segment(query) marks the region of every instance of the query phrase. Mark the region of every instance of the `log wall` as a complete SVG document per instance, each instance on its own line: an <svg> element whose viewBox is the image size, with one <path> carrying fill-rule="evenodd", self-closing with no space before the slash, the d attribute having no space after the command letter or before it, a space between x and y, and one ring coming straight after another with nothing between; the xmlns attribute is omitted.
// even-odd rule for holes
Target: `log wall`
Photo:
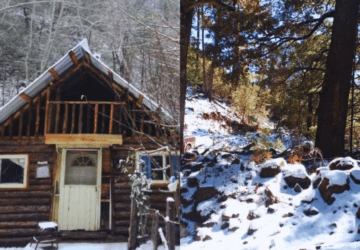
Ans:
<svg viewBox="0 0 360 250"><path fill-rule="evenodd" d="M51 219L52 189L52 178L40 179L36 179L36 166L38 161L47 161L51 167L51 177L56 161L56 155L55 146L35 145L8 145L0 143L0 154L28 154L29 158L28 167L28 184L27 188L19 189L6 189L0 188L0 246L18 245L26 245L35 234L38 221L47 221Z"/></svg>

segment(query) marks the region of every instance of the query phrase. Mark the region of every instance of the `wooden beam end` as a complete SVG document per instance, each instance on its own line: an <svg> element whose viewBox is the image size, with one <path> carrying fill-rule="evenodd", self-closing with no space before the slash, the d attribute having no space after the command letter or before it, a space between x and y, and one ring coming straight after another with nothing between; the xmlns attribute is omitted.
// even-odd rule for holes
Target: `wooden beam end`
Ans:
<svg viewBox="0 0 360 250"><path fill-rule="evenodd" d="M72 50L71 52L70 50L69 55L74 65L78 65L79 63L78 59L76 55Z"/></svg>
<svg viewBox="0 0 360 250"><path fill-rule="evenodd" d="M20 93L19 96L20 98L24 100L28 103L30 103L32 99L31 98L31 97L24 93Z"/></svg>
<svg viewBox="0 0 360 250"><path fill-rule="evenodd" d="M52 68L50 70L49 68L49 73L52 75L55 80L58 80L59 79L59 75L58 74L55 70L56 69Z"/></svg>

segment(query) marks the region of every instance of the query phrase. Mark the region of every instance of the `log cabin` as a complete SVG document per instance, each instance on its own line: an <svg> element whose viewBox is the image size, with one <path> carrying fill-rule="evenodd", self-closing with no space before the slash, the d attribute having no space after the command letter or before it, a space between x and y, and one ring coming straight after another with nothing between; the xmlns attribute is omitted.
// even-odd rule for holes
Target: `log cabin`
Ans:
<svg viewBox="0 0 360 250"><path fill-rule="evenodd" d="M179 137L175 120L162 107L111 70L100 60L91 54L86 38L0 109L0 246L23 245L28 244L36 232L37 223L43 221L57 221L61 240L72 240L127 241L129 232L131 182L126 172L130 173L140 166L140 160L145 166L144 170L151 180L150 198L151 206L165 214L166 197L174 197L174 193L166 188L172 176L177 176L178 168ZM127 158L133 159L133 165L125 171L120 163Z"/></svg>

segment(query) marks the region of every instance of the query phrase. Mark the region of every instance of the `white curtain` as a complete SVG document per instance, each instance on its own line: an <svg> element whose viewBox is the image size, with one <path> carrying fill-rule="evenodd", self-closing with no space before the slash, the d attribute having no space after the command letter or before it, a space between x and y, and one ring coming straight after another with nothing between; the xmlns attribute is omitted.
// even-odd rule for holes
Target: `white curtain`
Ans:
<svg viewBox="0 0 360 250"><path fill-rule="evenodd" d="M8 158L10 161L17 165L21 166L23 169L25 166L25 159L23 158Z"/></svg>

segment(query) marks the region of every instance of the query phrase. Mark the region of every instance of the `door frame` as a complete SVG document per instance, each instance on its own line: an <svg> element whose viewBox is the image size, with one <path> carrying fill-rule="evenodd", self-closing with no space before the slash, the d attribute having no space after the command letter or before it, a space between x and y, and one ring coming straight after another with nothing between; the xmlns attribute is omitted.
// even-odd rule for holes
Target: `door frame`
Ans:
<svg viewBox="0 0 360 250"><path fill-rule="evenodd" d="M101 179L102 173L102 148L91 148L65 147L67 148L62 148L61 157L61 173L59 187L59 210L58 218L59 228L61 231L62 225L61 226L62 220L62 213L60 204L62 203L63 194L62 191L64 189L66 165L66 156L68 151L94 151L98 152L97 163L97 186L96 184L97 196L96 198L97 202L97 208L95 209L96 225L94 231L98 230L100 229L101 209L101 185L102 177Z"/></svg>

